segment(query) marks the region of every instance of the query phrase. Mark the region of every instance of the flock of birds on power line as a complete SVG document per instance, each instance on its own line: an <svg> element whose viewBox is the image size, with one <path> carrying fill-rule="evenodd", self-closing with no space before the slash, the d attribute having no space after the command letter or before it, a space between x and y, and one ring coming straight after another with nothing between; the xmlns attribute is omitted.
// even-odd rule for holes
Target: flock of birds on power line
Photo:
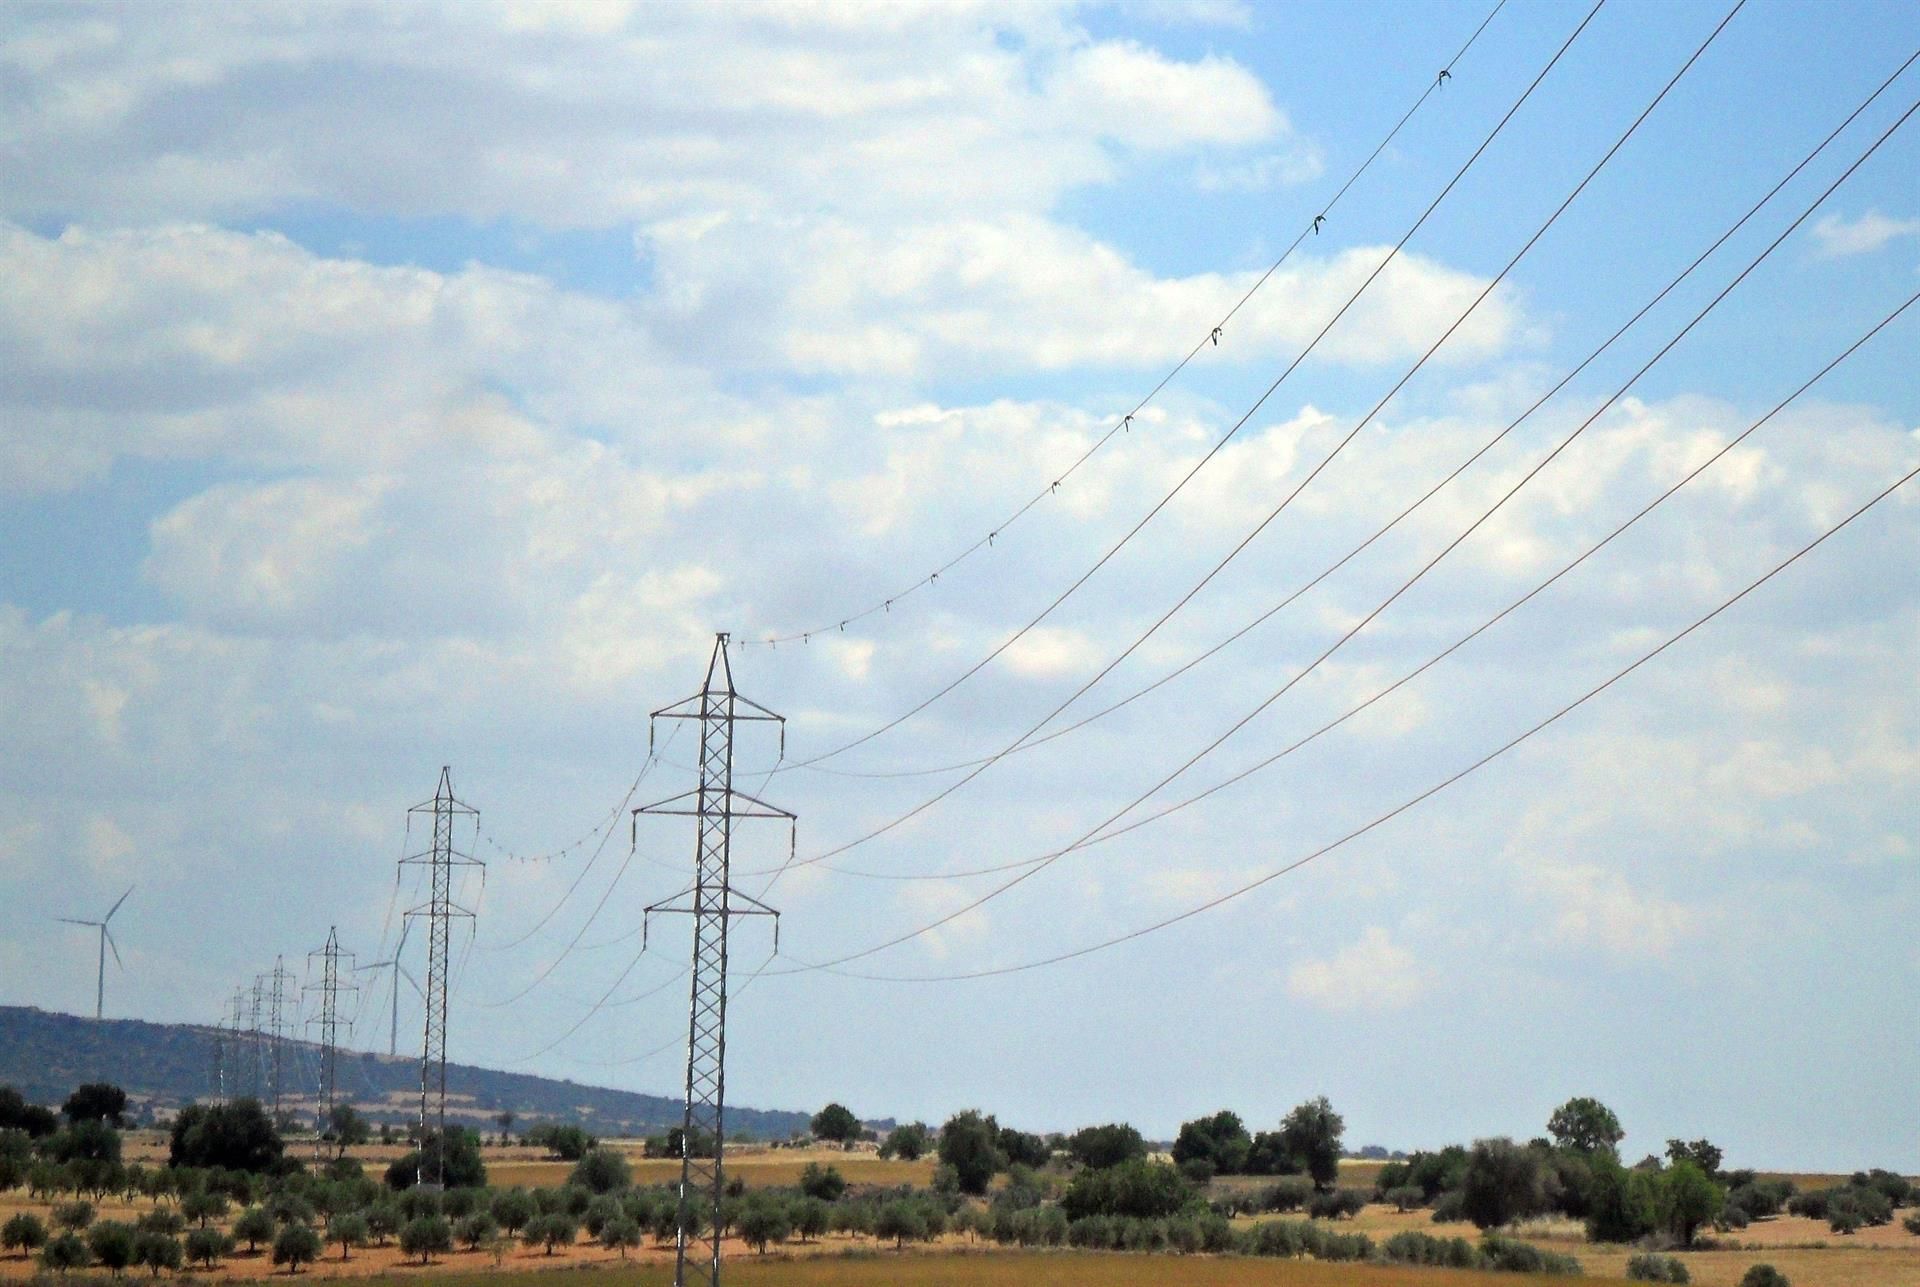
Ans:
<svg viewBox="0 0 1920 1287"><path fill-rule="evenodd" d="M737 875L764 879L759 898L795 869L816 868L844 877L889 881L946 881L993 876L998 883L918 925L812 959L776 951L743 979L820 972L891 983L956 981L1047 967L1127 943L1220 907L1342 848L1437 796L1561 720L1703 628L1905 487L1920 470L1873 482L1845 514L1714 606L1503 743L1478 753L1336 838L1124 932L1011 962L909 973L861 966L867 959L926 936L1008 894L1069 856L1113 841L1230 791L1374 706L1460 652L1582 566L1749 439L1909 312L1920 292L1893 299L1835 351L1809 355L1795 388L1646 504L1469 631L1288 745L1216 780L1167 793L1357 637L1497 515L1606 413L1613 409L1802 228L1920 111L1920 101L1882 103L1920 57L1910 54L1681 269L1521 412L1366 537L1204 648L1089 712L1080 704L1230 567L1303 494L1518 268L1712 48L1746 4L1737 0L1442 332L1219 559L1066 697L987 754L937 764L859 769L840 760L940 703L1043 625L1153 523L1244 429L1378 281L1569 56L1608 1L1596 0L1377 263L1226 430L1131 524L1024 624L904 711L821 751L761 766L752 776L808 772L872 778L946 778L916 803L848 840ZM1655 340L1652 354L1610 392L1574 417L1575 425L1326 648L1294 669L1195 751L1066 844L949 870L902 872L843 859L940 805L1006 760L1068 737L1203 667L1337 573L1440 495L1616 346L1684 283L1701 281L1724 246L1779 206L1779 231L1732 269L1703 305ZM891 593L824 619L822 627L761 631L731 638L729 648L800 646L860 623L889 619L963 561L1002 546L1009 531L1119 436L1134 432L1143 411L1206 350L1232 341L1234 319L1308 240L1337 228L1340 205L1416 115L1437 99L1504 6L1501 0L1267 268L1163 377L1029 498L941 563ZM541 862L587 856L563 893L518 936L480 949L505 952L533 940L584 888L648 775L668 759L672 742L655 749L615 807L581 837L546 855L512 852L481 829L479 839L514 861ZM590 946L585 940L640 851L634 844L572 936L504 1006L530 994L578 951L620 943L627 933ZM635 1004L685 977L687 970L630 996L616 997L641 957L638 952L562 1036L514 1062L527 1062L553 1049L607 1009ZM362 970L388 970L389 1049L396 1048L401 979L423 990L401 964L405 927L390 950L383 928L378 961ZM99 930L99 1004L107 951L119 955L106 926L124 897L100 921L70 921ZM1808 179L1811 195L1780 200L1799 179L1825 164L1831 177ZM684 1040L683 1033L657 1048L613 1063L637 1063Z"/></svg>

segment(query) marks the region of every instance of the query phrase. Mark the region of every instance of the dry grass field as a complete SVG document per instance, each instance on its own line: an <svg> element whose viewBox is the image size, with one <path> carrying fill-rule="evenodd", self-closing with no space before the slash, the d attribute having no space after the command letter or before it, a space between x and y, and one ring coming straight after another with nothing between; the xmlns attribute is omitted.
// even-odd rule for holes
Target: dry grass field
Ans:
<svg viewBox="0 0 1920 1287"><path fill-rule="evenodd" d="M727 1262L727 1281L754 1287L1008 1287L1535 1287L1579 1281L1561 1278L1388 1267L1218 1258L1074 1253L889 1254L800 1258L747 1256ZM582 1287L656 1287L671 1281L671 1265L663 1264L599 1270L567 1280ZM436 1280L435 1287L503 1287L521 1274L451 1274ZM370 1283L400 1283L399 1277Z"/></svg>

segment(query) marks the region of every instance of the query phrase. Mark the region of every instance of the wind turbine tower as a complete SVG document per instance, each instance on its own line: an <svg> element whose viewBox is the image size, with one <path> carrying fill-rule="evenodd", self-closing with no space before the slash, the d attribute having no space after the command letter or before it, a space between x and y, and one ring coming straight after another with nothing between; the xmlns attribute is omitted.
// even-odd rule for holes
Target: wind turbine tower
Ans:
<svg viewBox="0 0 1920 1287"><path fill-rule="evenodd" d="M130 895L134 887L130 887L112 906L103 918L97 921L68 918L57 918L60 922L97 928L99 937L97 986L96 991L96 1020L103 1018L104 1000L104 965L108 949L112 949L117 966L124 968L108 926L113 916Z"/></svg>

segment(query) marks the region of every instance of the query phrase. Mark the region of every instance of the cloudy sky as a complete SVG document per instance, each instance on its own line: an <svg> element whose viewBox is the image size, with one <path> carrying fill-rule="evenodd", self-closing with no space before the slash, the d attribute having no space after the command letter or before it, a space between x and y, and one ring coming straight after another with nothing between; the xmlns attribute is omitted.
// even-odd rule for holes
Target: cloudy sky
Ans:
<svg viewBox="0 0 1920 1287"><path fill-rule="evenodd" d="M657 4L6 5L0 23L0 957L8 1002L87 1011L93 944L54 916L97 916L127 887L109 1014L211 1022L234 986L339 934L366 961L389 955L416 886L394 866L443 763L481 818L452 1009L456 1059L673 1094L680 1082L686 924L660 923L640 955L639 909L685 882L694 842L683 818L628 825L626 810L690 785L691 730L649 748L648 712L698 688L716 631L790 641L731 654L740 691L788 716L785 762L765 728L742 733L741 784L799 814L798 864L771 827L739 841L739 884L783 910L779 958L763 923L740 925L728 1086L737 1103L932 1118L974 1104L1035 1130L1123 1117L1155 1135L1225 1105L1264 1127L1306 1096L1330 1095L1358 1145L1533 1134L1568 1095L1597 1094L1622 1114L1633 1153L1705 1134L1741 1165L1920 1167L1915 1120L1920 482L1897 491L1733 607L1504 756L1369 828L1660 647L1920 466L1920 305L1898 317L1729 451L1723 449L1920 291L1920 120L1920 65L1920 12L1901 0L1824 6L1704 3L1607 0L1529 95L1590 4L1510 0L1468 45L1491 4L661 5ZM1356 717L1289 751L1524 597L1684 479L1671 497L1525 605ZM1101 712L1245 632L1141 699L964 778L1139 644L1046 731ZM1792 173L1780 192L1538 410L1525 414ZM1106 944L1252 885L1209 910L1058 964L961 980ZM1040 866L1021 864L1143 817L1154 820ZM1557 219L1556 210L1657 97L1659 102ZM357 1041L385 1046L371 1000Z"/></svg>

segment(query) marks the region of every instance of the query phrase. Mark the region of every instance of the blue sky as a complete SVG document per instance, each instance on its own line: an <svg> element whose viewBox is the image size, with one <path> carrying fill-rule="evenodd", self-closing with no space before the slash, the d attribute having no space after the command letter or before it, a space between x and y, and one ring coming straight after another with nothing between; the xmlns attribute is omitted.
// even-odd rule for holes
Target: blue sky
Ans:
<svg viewBox="0 0 1920 1287"><path fill-rule="evenodd" d="M646 6L9 6L0 26L0 726L0 949L10 1001L82 1011L92 991L90 944L52 917L91 914L137 884L116 925L128 970L107 980L111 1013L211 1021L234 985L339 933L366 960L392 947L406 807L429 795L441 764L483 816L478 929L456 975L454 1057L667 1093L677 1088L684 927L667 926L636 961L638 910L683 880L693 838L662 822L541 859L613 818L648 759L646 713L695 689L716 629L755 638L830 624L914 582L1050 481L1161 378L1307 224L1486 16L1489 5ZM1155 1135L1225 1105L1263 1126L1315 1093L1346 1113L1351 1140L1405 1147L1540 1129L1555 1103L1594 1093L1621 1112L1633 1151L1706 1134L1739 1165L1920 1168L1910 1124L1916 839L1920 508L1904 488L1709 626L1523 746L1393 822L1217 909L1070 963L977 981L877 982L803 969L940 921L1004 879L940 875L1032 858L1072 841L1212 741L1374 609L1571 434L1572 443L1428 576L1155 802L1181 799L1264 759L1451 645L1665 491L1920 289L1920 122L1907 121L1825 201L1815 199L1920 97L1916 66L1624 339L1393 533L1214 659L1119 713L1001 762L904 826L775 881L785 959L737 993L728 1085L739 1102L935 1119L974 1104L1035 1130L1125 1117ZM999 969L1110 940L1241 886L1387 812L1598 684L1762 575L1920 462L1914 309L1564 581L1370 711L1205 803L1081 852L856 968L906 978ZM1254 543L1086 700L1103 706L1189 661L1316 576L1498 433L1684 268L1920 48L1912 5L1748 2L1583 193L1436 355ZM1725 17L1721 6L1611 0L1381 278L1139 538L1003 657L920 715L820 767L890 774L999 751L1130 644L1315 468L1471 302ZM1510 0L1325 223L1124 434L985 552L847 634L734 657L741 690L789 716L789 759L814 757L889 722L984 657L1086 570L1242 417L1444 186L1591 7ZM800 814L803 860L899 818L957 775L862 777L783 765L764 793ZM1624 382L1804 213L1802 225L1617 402ZM686 785L686 735L651 766L633 804ZM772 835L742 840L743 873L780 863ZM771 946L749 924L741 983Z"/></svg>

